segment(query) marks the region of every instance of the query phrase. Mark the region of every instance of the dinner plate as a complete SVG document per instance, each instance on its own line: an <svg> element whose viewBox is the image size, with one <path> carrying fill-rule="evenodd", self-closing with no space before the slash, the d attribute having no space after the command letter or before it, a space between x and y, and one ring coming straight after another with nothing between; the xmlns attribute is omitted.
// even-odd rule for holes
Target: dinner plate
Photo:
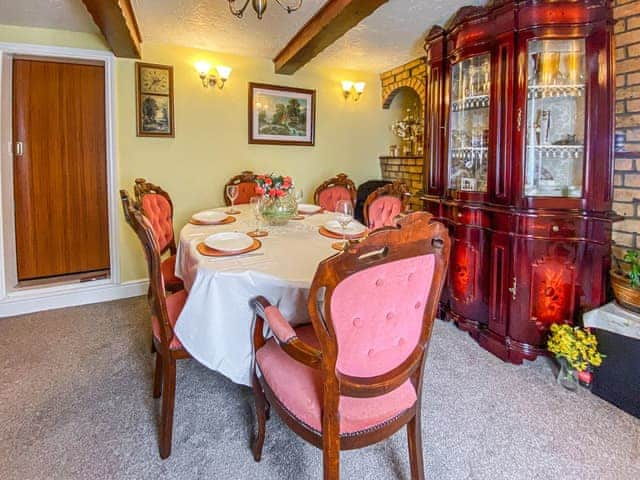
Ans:
<svg viewBox="0 0 640 480"><path fill-rule="evenodd" d="M228 252L237 252L248 248L252 246L254 242L254 239L243 233L237 232L221 232L208 236L204 241L205 245L216 250Z"/></svg>
<svg viewBox="0 0 640 480"><path fill-rule="evenodd" d="M356 221L352 221L345 227L344 232L341 226L337 220L330 220L323 225L329 231L341 235L344 233L348 236L354 236L359 235L365 232L366 228L365 226Z"/></svg>
<svg viewBox="0 0 640 480"><path fill-rule="evenodd" d="M214 224L219 223L225 220L229 216L226 213L214 210L208 210L204 211L198 212L192 215L192 218L197 221L204 224Z"/></svg>
<svg viewBox="0 0 640 480"><path fill-rule="evenodd" d="M300 213L307 214L311 214L319 212L322 208L323 207L313 204L298 204L298 210Z"/></svg>

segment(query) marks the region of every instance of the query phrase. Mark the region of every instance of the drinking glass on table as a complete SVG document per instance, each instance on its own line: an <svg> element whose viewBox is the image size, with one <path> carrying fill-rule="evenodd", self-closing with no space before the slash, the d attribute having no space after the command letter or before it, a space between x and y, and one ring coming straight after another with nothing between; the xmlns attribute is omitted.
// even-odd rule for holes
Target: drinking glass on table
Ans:
<svg viewBox="0 0 640 480"><path fill-rule="evenodd" d="M298 204L302 203L303 199L303 189L299 188L295 188L295 195L296 203Z"/></svg>
<svg viewBox="0 0 640 480"><path fill-rule="evenodd" d="M346 237L346 229L349 224L353 221L353 214L354 216L353 206L350 200L339 200L336 204L335 210L336 220L340 225L342 229L343 237L343 243L342 247L346 250L348 243Z"/></svg>
<svg viewBox="0 0 640 480"><path fill-rule="evenodd" d="M224 213L231 214L236 214L241 213L234 208L234 203L237 198L239 194L239 189L238 185L226 185L226 194L231 202L231 207Z"/></svg>
<svg viewBox="0 0 640 480"><path fill-rule="evenodd" d="M254 215L256 227L254 231L248 233L253 237L261 236L265 236L266 232L261 230L262 214L262 210L264 203L264 197L260 196L251 197L250 202L251 211Z"/></svg>

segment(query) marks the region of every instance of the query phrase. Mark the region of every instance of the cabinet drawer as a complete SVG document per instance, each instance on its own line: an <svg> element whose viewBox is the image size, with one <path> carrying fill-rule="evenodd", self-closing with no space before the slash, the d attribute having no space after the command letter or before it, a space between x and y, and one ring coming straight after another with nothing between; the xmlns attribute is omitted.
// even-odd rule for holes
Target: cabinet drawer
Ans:
<svg viewBox="0 0 640 480"><path fill-rule="evenodd" d="M488 226L489 222L489 217L487 213L481 210L454 206L448 206L446 212L446 217L453 223L474 226Z"/></svg>
<svg viewBox="0 0 640 480"><path fill-rule="evenodd" d="M550 238L569 238L584 237L587 229L587 221L580 219L554 218L525 218L520 219L518 231L523 235Z"/></svg>

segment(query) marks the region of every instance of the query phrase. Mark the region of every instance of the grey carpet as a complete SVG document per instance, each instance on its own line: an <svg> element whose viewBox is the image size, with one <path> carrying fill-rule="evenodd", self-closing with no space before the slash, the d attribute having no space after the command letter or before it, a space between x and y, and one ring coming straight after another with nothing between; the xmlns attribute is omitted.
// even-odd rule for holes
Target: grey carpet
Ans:
<svg viewBox="0 0 640 480"><path fill-rule="evenodd" d="M253 426L251 390L236 385L191 360L179 363L173 449L172 457L163 462L158 457L156 428L159 403L151 398L152 356L149 352L148 310L144 298L132 299L22 316L0 320L0 479L250 479L321 479L321 453L291 433L275 415L268 423L263 461L255 464L247 446ZM424 388L423 427L426 477L439 480L468 479L640 479L640 422L582 389L574 394L556 385L547 359L519 366L507 365L480 348L468 336L451 325L437 322L431 345ZM342 479L388 479L409 478L405 431L386 441L364 449L341 454Z"/></svg>

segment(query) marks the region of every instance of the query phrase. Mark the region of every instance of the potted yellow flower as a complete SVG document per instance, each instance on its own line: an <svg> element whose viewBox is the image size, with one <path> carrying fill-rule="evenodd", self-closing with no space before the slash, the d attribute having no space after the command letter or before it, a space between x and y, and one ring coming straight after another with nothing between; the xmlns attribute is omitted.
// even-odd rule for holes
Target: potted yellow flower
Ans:
<svg viewBox="0 0 640 480"><path fill-rule="evenodd" d="M550 352L553 353L560 364L560 371L557 378L558 383L570 390L576 390L578 383L578 372L585 372L593 366L597 367L601 365L604 355L600 354L597 347L597 338L587 330L577 326L573 327L567 324L552 324L550 328L550 335L547 342L547 347Z"/></svg>

